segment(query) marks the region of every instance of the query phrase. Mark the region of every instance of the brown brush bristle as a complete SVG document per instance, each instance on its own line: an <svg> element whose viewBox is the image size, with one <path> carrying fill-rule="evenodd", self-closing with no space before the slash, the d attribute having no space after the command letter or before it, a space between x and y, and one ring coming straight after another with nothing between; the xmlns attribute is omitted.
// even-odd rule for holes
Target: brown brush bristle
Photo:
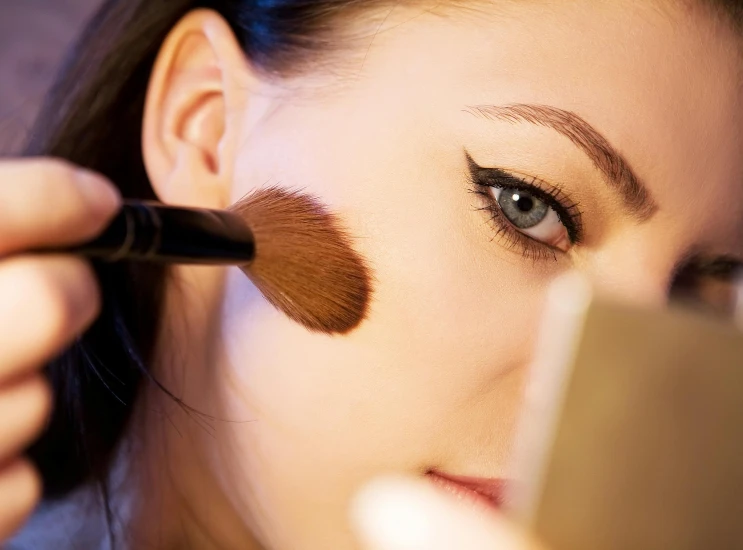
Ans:
<svg viewBox="0 0 743 550"><path fill-rule="evenodd" d="M256 191L237 202L229 209L240 215L250 226L256 240L256 256L254 261L242 269L270 303L294 320L311 330L327 333L345 333L356 327L365 317L371 292L370 273L363 259L351 246L351 238L343 229L337 218L316 197L278 187L271 187Z"/></svg>

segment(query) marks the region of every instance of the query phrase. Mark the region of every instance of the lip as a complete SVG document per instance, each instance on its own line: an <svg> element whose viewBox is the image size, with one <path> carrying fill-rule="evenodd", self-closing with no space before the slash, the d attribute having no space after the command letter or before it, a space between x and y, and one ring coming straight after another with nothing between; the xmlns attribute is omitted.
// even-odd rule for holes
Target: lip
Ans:
<svg viewBox="0 0 743 550"><path fill-rule="evenodd" d="M500 509L504 503L504 495L509 480L497 478L481 478L451 475L437 471L428 471L426 476L435 486L463 502L476 507L486 507L490 509Z"/></svg>

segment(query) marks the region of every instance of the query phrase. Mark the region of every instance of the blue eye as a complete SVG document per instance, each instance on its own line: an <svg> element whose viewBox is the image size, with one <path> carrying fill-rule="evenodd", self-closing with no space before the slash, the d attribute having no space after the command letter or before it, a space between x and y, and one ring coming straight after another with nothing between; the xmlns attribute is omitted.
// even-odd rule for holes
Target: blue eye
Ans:
<svg viewBox="0 0 743 550"><path fill-rule="evenodd" d="M562 222L556 211L544 201L531 194L527 190L504 187L490 187L490 192L503 216L516 230L535 240L564 251L568 250L571 244L566 226Z"/></svg>
<svg viewBox="0 0 743 550"><path fill-rule="evenodd" d="M520 229L526 229L534 227L545 219L550 212L550 208L546 203L522 190L505 188L497 190L496 199L504 214L509 221L516 227Z"/></svg>
<svg viewBox="0 0 743 550"><path fill-rule="evenodd" d="M489 211L499 237L504 239L508 248L520 248L526 256L537 259L553 257L556 250L567 252L572 246L582 242L583 226L578 205L569 200L561 188L550 184L536 177L523 177L503 169L492 167L488 168L478 165L465 150L465 156L475 193L483 197L486 202L485 210Z"/></svg>

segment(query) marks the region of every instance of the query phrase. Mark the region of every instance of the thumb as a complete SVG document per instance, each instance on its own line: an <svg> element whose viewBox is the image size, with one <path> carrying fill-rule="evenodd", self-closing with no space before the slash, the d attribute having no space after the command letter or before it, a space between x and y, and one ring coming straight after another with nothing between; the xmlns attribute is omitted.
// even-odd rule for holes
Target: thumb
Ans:
<svg viewBox="0 0 743 550"><path fill-rule="evenodd" d="M538 550L537 546L530 543L518 530L499 514L487 510L477 509L457 500L422 481L399 477L390 477L374 480L358 494L352 506L352 524L368 550Z"/></svg>

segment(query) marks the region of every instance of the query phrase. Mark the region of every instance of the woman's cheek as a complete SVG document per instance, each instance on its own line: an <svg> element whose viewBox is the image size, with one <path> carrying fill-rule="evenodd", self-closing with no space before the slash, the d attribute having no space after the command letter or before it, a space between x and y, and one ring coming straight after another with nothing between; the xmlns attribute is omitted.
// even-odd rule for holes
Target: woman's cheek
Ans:
<svg viewBox="0 0 743 550"><path fill-rule="evenodd" d="M347 336L328 336L310 333L273 311L238 275L230 283L224 313L225 346L233 405L273 423L278 431L319 450L323 443L371 449L386 445L396 455L409 452L411 445L402 445L417 433L425 433L463 404L497 386L500 375L527 364L533 346L534 322L540 293L521 290L517 286L527 278L506 262L498 277L470 275L467 284L455 284L469 268L456 257L447 257L448 252L432 252L401 272L397 261L375 261L377 288L369 319Z"/></svg>

